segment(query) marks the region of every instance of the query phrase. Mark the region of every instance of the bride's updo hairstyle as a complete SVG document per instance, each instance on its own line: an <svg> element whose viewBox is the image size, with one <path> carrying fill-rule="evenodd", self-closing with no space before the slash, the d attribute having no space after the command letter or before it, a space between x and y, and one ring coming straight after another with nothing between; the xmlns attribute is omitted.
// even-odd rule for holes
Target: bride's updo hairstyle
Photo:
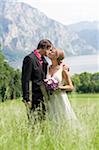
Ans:
<svg viewBox="0 0 99 150"><path fill-rule="evenodd" d="M57 61L59 65L61 64L63 59L64 59L65 55L63 50L59 49L56 49L56 53Z"/></svg>

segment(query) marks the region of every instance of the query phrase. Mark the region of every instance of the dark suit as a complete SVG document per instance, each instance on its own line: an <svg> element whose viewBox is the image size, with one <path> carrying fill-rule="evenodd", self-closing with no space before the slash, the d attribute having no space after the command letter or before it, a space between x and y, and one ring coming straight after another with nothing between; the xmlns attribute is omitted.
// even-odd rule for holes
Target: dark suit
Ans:
<svg viewBox="0 0 99 150"><path fill-rule="evenodd" d="M43 103L43 95L41 91L41 88L40 88L43 83L43 79L47 78L46 77L47 71L47 66L48 64L44 57L42 58L43 60L43 64L41 65L38 58L37 57L34 53L33 51L32 53L25 57L23 61L22 72L22 85L23 95L23 99L28 102L29 100L29 82L31 79L32 83L32 109L38 108L37 107L41 104L39 103ZM44 104L42 106L44 111L45 107Z"/></svg>

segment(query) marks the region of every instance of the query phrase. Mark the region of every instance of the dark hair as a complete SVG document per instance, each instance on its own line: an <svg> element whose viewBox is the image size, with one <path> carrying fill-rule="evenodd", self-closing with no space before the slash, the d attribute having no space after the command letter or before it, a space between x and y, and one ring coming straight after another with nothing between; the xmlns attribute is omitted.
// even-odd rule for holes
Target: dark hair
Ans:
<svg viewBox="0 0 99 150"><path fill-rule="evenodd" d="M42 40L38 43L37 49L47 49L47 50L54 45L51 43L52 42L47 39L44 39Z"/></svg>

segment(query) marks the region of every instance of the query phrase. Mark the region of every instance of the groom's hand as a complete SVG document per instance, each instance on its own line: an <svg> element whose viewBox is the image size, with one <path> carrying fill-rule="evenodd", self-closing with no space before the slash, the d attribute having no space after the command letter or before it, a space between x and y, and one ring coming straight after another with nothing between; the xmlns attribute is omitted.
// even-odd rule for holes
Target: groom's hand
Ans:
<svg viewBox="0 0 99 150"><path fill-rule="evenodd" d="M24 104L25 102L26 107L27 107L31 108L32 106L32 104L30 100L29 101L23 100Z"/></svg>
<svg viewBox="0 0 99 150"><path fill-rule="evenodd" d="M69 71L70 71L69 66L67 64L63 64L63 69Z"/></svg>

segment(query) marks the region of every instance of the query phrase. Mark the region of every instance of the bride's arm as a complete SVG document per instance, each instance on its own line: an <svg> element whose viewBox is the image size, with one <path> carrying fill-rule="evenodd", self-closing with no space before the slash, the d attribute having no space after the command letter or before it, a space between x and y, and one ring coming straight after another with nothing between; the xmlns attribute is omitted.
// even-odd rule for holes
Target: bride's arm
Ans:
<svg viewBox="0 0 99 150"><path fill-rule="evenodd" d="M70 91L72 91L74 89L70 76L69 71L67 71L67 70L64 66L63 69L63 76L62 74L63 79L66 83L66 85L59 85L59 88L63 90Z"/></svg>

